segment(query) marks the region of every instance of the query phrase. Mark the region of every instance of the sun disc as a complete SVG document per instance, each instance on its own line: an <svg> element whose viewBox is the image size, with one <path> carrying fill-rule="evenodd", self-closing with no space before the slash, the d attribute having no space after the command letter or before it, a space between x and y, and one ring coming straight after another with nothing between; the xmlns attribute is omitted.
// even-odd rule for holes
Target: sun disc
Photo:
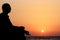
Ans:
<svg viewBox="0 0 60 40"><path fill-rule="evenodd" d="M42 31L43 32L44 32L43 28Z"/></svg>

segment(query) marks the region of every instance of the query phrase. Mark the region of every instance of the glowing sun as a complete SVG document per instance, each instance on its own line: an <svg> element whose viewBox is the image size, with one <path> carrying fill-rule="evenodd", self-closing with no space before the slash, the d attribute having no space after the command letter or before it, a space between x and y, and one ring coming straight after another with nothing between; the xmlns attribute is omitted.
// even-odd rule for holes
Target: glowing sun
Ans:
<svg viewBox="0 0 60 40"><path fill-rule="evenodd" d="M44 32L44 30L43 28L41 32Z"/></svg>

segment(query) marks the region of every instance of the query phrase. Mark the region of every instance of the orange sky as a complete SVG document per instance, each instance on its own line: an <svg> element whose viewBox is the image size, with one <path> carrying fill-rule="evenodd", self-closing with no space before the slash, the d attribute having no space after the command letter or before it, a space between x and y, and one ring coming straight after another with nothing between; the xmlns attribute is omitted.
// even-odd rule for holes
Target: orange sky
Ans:
<svg viewBox="0 0 60 40"><path fill-rule="evenodd" d="M10 19L13 25L18 26L22 25L26 27L26 31L27 30L32 34L30 35L38 36L42 35L40 36L49 36L47 35L52 36L50 35L56 36L60 36L60 0L1 0L0 3L0 12L2 12L1 6L3 5L1 4L8 2L11 6L12 9L10 15L9 13ZM43 28L44 32L42 32L42 30Z"/></svg>

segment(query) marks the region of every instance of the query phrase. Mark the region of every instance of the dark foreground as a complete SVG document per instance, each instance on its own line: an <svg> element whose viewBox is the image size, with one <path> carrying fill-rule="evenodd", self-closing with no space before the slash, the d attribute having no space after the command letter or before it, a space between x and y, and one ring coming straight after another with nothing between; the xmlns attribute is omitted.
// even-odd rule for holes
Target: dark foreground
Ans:
<svg viewBox="0 0 60 40"><path fill-rule="evenodd" d="M60 36L27 36L27 38L26 36L27 40L60 40Z"/></svg>

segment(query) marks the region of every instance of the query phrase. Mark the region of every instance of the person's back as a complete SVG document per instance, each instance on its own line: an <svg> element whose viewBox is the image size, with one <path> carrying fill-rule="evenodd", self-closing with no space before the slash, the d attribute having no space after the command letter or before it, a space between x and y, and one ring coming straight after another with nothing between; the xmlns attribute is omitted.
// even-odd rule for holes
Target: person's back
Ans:
<svg viewBox="0 0 60 40"><path fill-rule="evenodd" d="M9 39L6 37L11 37L9 35L10 29L12 26L12 24L9 19L8 13L10 13L11 9L10 5L8 3L4 3L2 6L2 13L0 14L0 40L1 40L2 37L3 39L2 40L5 38L5 40Z"/></svg>
<svg viewBox="0 0 60 40"><path fill-rule="evenodd" d="M0 14L0 27L1 31L2 31L6 32L9 28L9 27L13 25L10 23L8 15L6 15Z"/></svg>
<svg viewBox="0 0 60 40"><path fill-rule="evenodd" d="M10 5L7 3L6 3L2 5L2 9L3 11L0 15L0 32L6 32L10 30L8 30L10 25L11 27L12 25L12 23L10 22L8 14L11 10Z"/></svg>

